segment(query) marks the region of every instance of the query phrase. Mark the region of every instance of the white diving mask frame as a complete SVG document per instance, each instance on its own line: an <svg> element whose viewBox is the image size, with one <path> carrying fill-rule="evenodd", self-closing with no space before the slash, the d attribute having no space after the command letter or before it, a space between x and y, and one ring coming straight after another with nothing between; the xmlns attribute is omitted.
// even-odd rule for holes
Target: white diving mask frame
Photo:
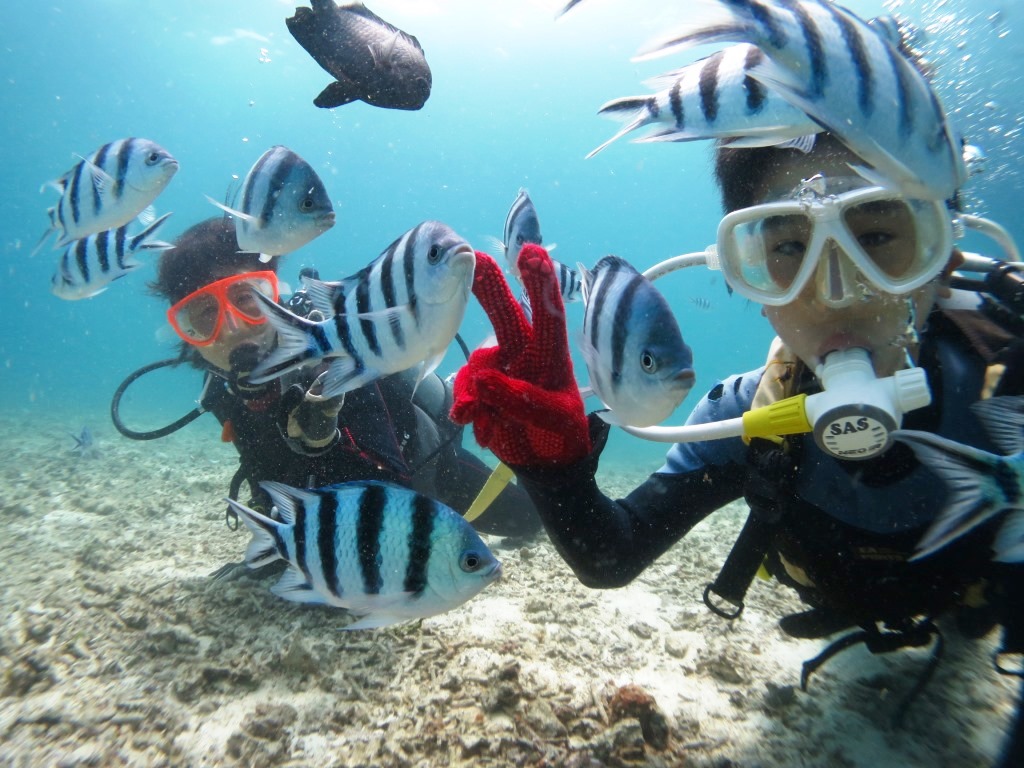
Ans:
<svg viewBox="0 0 1024 768"><path fill-rule="evenodd" d="M900 426L903 413L930 404L931 395L923 368L907 368L881 380L875 377L868 352L855 348L831 353L815 371L825 391L812 395L798 395L746 413L741 417L710 423L678 426L620 427L628 433L654 442L677 443L736 437L769 437L812 432L818 445L828 454L843 459L868 459L887 449L891 442L891 432ZM644 276L652 281L683 268L699 265L725 272L716 247L710 244L705 251L676 256L659 263L644 272ZM992 239L1009 262L1020 263L1020 254L1010 234L995 222L976 216L963 215L956 218L956 228L971 229ZM971 252L962 268L975 272L987 272L1002 262ZM730 285L739 293L746 294L730 281ZM939 269L948 261L948 252Z"/></svg>
<svg viewBox="0 0 1024 768"><path fill-rule="evenodd" d="M789 200L756 205L729 213L720 222L717 235L717 250L722 270L731 288L745 297L762 304L777 306L791 303L814 277L819 299L828 306L841 307L878 292L896 295L906 294L935 278L950 260L954 237L951 213L941 201L908 199L892 189L876 186L863 187L863 179L848 177L827 178L820 174L803 181Z"/></svg>

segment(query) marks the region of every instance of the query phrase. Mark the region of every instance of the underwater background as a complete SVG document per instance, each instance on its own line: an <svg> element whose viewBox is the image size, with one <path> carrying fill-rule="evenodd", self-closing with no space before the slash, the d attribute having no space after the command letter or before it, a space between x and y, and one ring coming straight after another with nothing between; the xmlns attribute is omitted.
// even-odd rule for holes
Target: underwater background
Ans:
<svg viewBox="0 0 1024 768"><path fill-rule="evenodd" d="M203 195L221 199L269 146L283 143L306 159L322 177L338 214L335 227L282 262L281 279L297 287L299 268L314 264L326 280L357 271L401 234L424 219L440 219L485 251L488 236L501 237L505 216L520 186L529 190L555 259L589 266L613 252L642 270L675 254L703 250L713 239L721 213L708 143L637 145L621 139L592 160L583 156L615 132L618 125L595 114L611 98L651 92L641 81L705 55L703 50L640 64L629 61L641 44L680 21L686 3L649 0L589 0L556 22L557 1L377 0L372 10L419 39L433 72L433 91L422 111L380 110L359 102L329 111L315 108L311 100L331 79L289 35L284 22L295 0L81 0L67 3L8 3L0 36L2 115L0 145L0 249L5 296L0 305L0 411L65 413L70 430L88 424L113 435L105 413L116 385L139 366L177 354L162 302L147 294L155 259L92 299L68 303L49 293L59 253L48 243L33 257L30 252L48 225L46 211L58 194L40 187L106 142L131 136L153 139L177 157L181 170L156 202L157 213L174 212L159 237L170 240L201 219L218 214ZM844 2L864 18L894 11L920 26L925 51L938 68L936 83L956 128L988 155L987 171L967 187L967 210L993 218L1022 239L1020 149L1024 7L1009 0L930 0L926 2ZM671 421L681 423L700 395L722 377L761 365L772 333L757 307L727 293L721 275L697 266L659 281L694 352L698 384ZM193 408L202 381L199 372L182 369L152 374L133 386L123 403L124 419L138 430L163 425ZM614 434L603 464L658 466L665 447ZM481 310L473 301L461 333L472 348L491 332ZM582 324L582 304L568 306L571 342ZM456 371L462 354L454 347L439 372ZM187 429L213 431L218 426L209 418ZM587 372L577 355L577 378L584 384Z"/></svg>

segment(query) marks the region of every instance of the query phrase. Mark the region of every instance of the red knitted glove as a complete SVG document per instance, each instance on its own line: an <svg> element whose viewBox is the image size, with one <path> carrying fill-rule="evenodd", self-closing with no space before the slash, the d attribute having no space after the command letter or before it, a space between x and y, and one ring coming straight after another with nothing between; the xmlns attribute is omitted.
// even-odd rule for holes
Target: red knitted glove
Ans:
<svg viewBox="0 0 1024 768"><path fill-rule="evenodd" d="M456 375L451 419L459 424L473 423L477 443L491 450L504 463L516 466L537 466L547 464L567 464L586 456L591 449L587 418L574 376L568 346L564 307L552 263L545 249L529 243L522 249L517 263L534 312L532 328L494 260L488 255L477 251L473 291L492 322L499 346L476 350Z"/></svg>

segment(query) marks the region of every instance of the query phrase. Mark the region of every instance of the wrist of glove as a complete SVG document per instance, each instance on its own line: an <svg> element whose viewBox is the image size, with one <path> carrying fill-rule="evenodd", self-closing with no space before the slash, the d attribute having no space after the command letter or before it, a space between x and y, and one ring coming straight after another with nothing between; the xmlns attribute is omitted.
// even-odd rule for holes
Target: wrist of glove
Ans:
<svg viewBox="0 0 1024 768"><path fill-rule="evenodd" d="M338 435L337 417L344 403L344 394L326 398L321 395L324 373L305 392L299 384L292 385L283 396L282 408L287 415L285 430L287 436L291 439L300 441L309 448L322 448L332 443Z"/></svg>
<svg viewBox="0 0 1024 768"><path fill-rule="evenodd" d="M592 446L585 412L575 379L568 347L564 308L553 265L544 248L527 244L519 255L520 273L534 311L532 324L527 320L493 258L478 251L473 290L494 326L498 346L476 350L456 376L451 419L459 424L473 423L477 443L489 449L506 464L523 467L567 465L589 454Z"/></svg>

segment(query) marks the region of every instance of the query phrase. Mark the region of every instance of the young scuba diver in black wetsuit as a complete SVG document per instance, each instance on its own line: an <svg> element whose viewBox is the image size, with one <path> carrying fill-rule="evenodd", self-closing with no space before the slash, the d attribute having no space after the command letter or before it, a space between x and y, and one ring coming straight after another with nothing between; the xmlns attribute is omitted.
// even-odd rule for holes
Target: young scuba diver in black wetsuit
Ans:
<svg viewBox="0 0 1024 768"><path fill-rule="evenodd" d="M610 427L594 415L587 419L572 378L560 301L547 254L539 246L527 246L518 264L535 310L534 326L523 325L491 259L479 253L474 290L495 326L499 348L475 353L456 378L454 420L474 423L477 439L511 467L536 504L552 542L582 583L598 589L627 585L702 520L730 502L745 497L752 511L721 573L704 595L713 611L734 619L759 565L799 593L810 609L780 621L789 634L810 639L844 633L805 669L803 680L832 654L859 641L876 653L937 642L939 616L953 614L964 633L976 637L1001 624L1003 655L1024 653L1024 563L994 563L991 547L1000 520L980 525L936 553L911 561L919 541L943 508L948 489L903 443L876 440L879 415L861 404L875 383L917 364L924 370L931 393L930 405L914 404L901 425L993 451L970 405L988 395L1019 394L1024 357L1013 343L1020 321L1009 332L978 306L954 302L946 279L963 258L952 245L951 214L942 202L910 200L855 176L848 166L858 159L828 134L820 134L811 153L781 148L719 149L716 170L728 215L719 229L718 256L732 289L760 303L779 337L766 366L719 382L694 409L687 424L697 431L799 393L830 392L845 394L841 418L817 442L809 433L745 441L738 436L674 444L663 467L623 499L611 500L598 489L594 474ZM843 392L839 368L859 369L857 384ZM997 362L1005 366L1001 380L992 376ZM786 211L767 203L794 203Z"/></svg>
<svg viewBox="0 0 1024 768"><path fill-rule="evenodd" d="M271 480L298 487L319 487L346 481L376 479L398 483L441 501L465 513L490 474L489 467L461 446L462 427L449 421L450 389L433 373L416 387L412 373L390 375L339 397L320 397L320 368L303 369L260 386L248 382L247 375L274 343L274 332L261 313L253 291L278 299L277 261L261 265L256 254L239 252L233 222L225 217L205 220L186 231L160 259L157 278L150 288L172 304L167 317L176 332L186 343L186 358L209 373L200 406L214 414L223 426L223 439L234 443L241 462L230 492L235 498L243 481L248 482L255 504L270 507L257 482ZM540 521L526 493L509 485L473 523L480 531L509 536L526 536L540 529ZM298 292L290 301L291 310L311 309Z"/></svg>

